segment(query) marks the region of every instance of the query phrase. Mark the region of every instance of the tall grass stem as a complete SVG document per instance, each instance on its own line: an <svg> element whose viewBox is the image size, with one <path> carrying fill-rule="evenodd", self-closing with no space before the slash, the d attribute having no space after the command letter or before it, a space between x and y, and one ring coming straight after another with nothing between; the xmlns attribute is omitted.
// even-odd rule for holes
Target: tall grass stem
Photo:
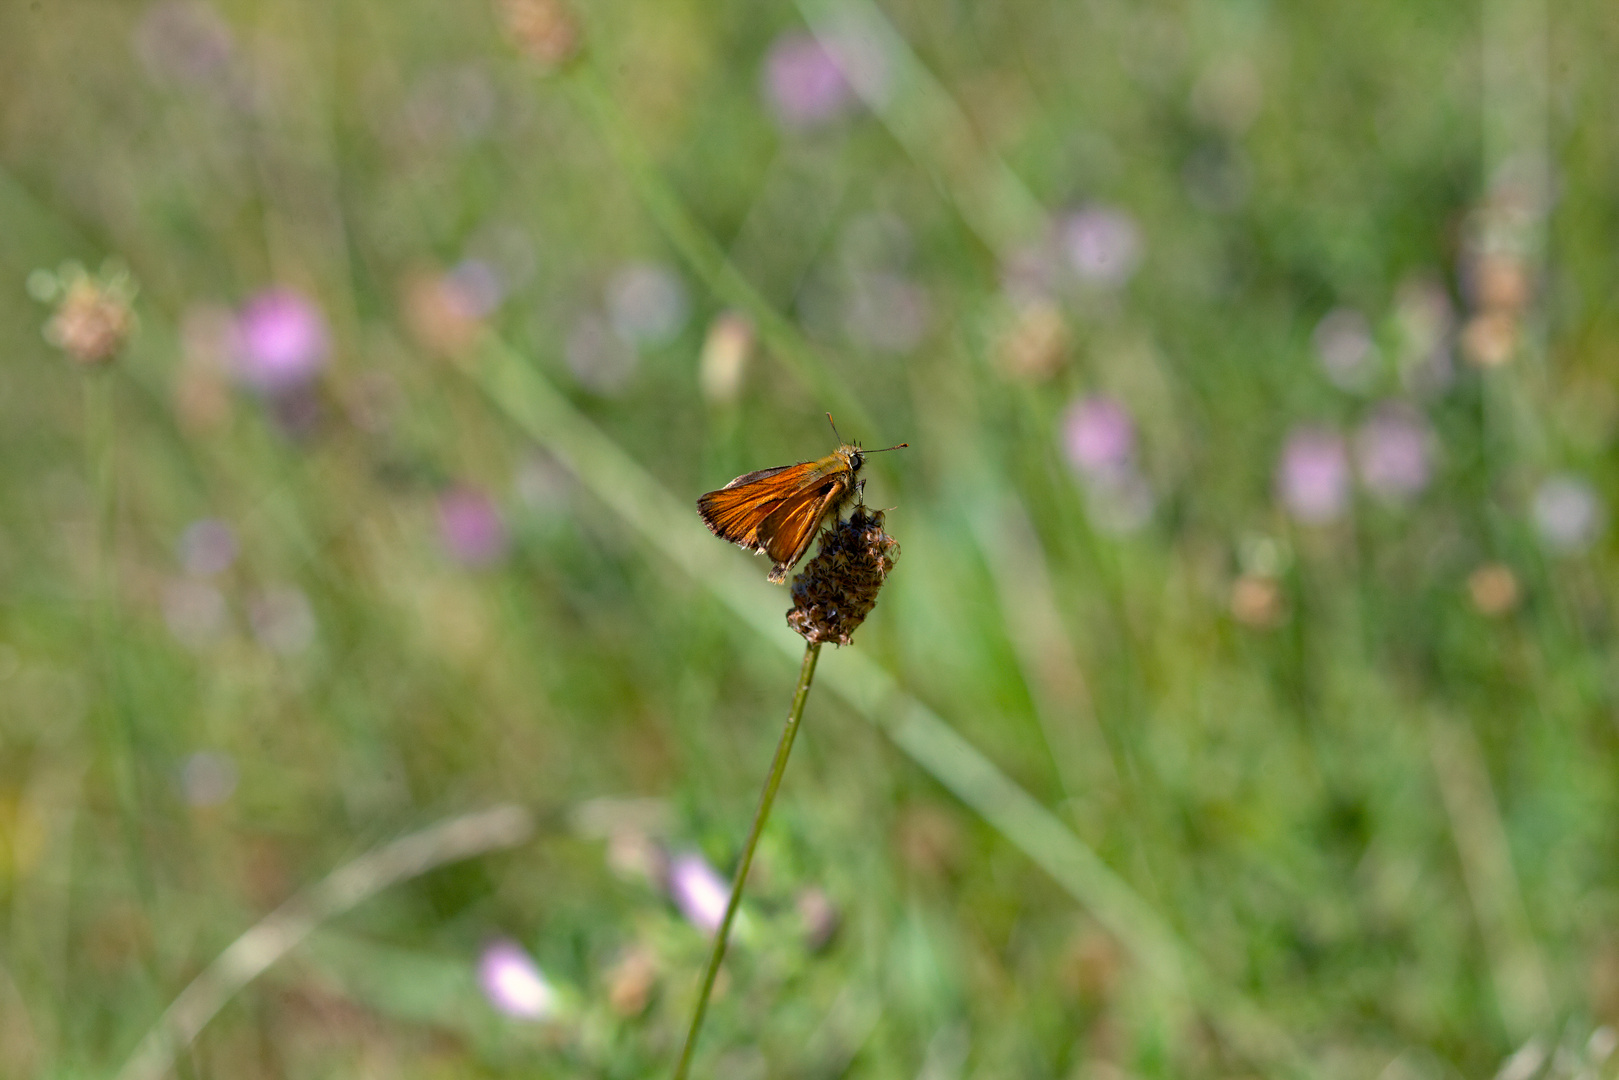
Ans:
<svg viewBox="0 0 1619 1080"><path fill-rule="evenodd" d="M686 1080L719 968L723 960L731 927L738 910L755 851L779 789L804 710L821 647L820 643L808 643L806 647L791 707L737 867L723 918L715 933L712 949L704 971L686 1040L674 1074L674 1080Z"/></svg>
<svg viewBox="0 0 1619 1080"><path fill-rule="evenodd" d="M84 375L84 426L86 469L92 492L92 539L88 605L89 609L90 652L95 682L95 713L104 726L111 779L134 887L148 912L155 902L154 887L145 857L141 829L143 809L137 740L119 672L118 583L116 532L118 496L116 466L115 371L94 369Z"/></svg>

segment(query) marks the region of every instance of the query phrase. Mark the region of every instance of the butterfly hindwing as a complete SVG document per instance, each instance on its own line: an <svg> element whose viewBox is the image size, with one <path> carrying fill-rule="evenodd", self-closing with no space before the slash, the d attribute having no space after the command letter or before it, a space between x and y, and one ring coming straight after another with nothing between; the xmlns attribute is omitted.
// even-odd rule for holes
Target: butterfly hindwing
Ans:
<svg viewBox="0 0 1619 1080"><path fill-rule="evenodd" d="M817 533L823 518L841 502L849 490L847 479L839 477L814 486L807 486L782 501L757 528L757 542L774 563L768 579L776 583L784 582L787 571L800 560Z"/></svg>

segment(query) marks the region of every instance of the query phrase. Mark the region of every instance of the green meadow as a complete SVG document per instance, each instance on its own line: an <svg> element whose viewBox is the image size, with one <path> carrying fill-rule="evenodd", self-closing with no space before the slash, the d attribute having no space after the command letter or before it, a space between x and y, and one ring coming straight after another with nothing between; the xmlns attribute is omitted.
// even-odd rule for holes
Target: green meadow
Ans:
<svg viewBox="0 0 1619 1080"><path fill-rule="evenodd" d="M700 1041L693 1075L719 1079L1598 1078L1619 1070L1619 592L1611 508L1619 498L1618 20L1598 0L1052 2L516 0L12 0L0 7L0 1076L29 1079L669 1076L804 651L767 563L708 534L694 500L743 472L825 456L844 439L907 449L871 458L861 476L903 553L852 645L826 648Z"/></svg>

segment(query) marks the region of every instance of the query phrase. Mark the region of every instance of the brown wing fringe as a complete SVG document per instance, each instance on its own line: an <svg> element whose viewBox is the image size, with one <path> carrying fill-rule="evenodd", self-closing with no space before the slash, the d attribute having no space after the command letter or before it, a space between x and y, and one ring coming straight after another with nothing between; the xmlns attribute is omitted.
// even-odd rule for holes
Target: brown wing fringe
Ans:
<svg viewBox="0 0 1619 1080"><path fill-rule="evenodd" d="M699 513L704 523L715 535L754 551L763 550L756 536L756 522L760 520L759 507L761 501L759 497L741 497L730 488L706 493L697 502Z"/></svg>

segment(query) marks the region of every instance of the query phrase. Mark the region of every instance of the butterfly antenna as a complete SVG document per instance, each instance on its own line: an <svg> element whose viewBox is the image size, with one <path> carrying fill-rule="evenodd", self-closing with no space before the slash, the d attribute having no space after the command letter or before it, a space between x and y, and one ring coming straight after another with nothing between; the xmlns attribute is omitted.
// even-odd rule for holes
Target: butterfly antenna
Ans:
<svg viewBox="0 0 1619 1080"><path fill-rule="evenodd" d="M841 436L838 432L830 412L827 412L826 415L830 425L840 445L842 445L843 441Z"/></svg>
<svg viewBox="0 0 1619 1080"><path fill-rule="evenodd" d="M880 450L874 450L864 451L865 454L869 454L883 452L900 449L908 447L908 443L902 443Z"/></svg>

